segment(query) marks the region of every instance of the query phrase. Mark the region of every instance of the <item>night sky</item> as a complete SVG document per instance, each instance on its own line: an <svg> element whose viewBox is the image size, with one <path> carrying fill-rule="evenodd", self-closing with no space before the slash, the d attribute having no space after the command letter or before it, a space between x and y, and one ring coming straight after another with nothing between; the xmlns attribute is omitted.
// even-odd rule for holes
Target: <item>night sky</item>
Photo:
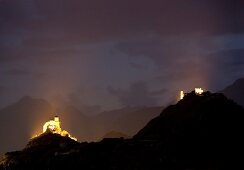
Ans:
<svg viewBox="0 0 244 170"><path fill-rule="evenodd" d="M91 107L98 111L119 108L126 106L145 106L162 105L175 99L179 90L191 90L195 87L202 87L206 90L217 91L227 86L235 80L244 76L244 0L238 0L96 0L0 0L0 108L18 100L22 97L27 95L48 100L52 105L61 101L71 102L82 107Z"/></svg>

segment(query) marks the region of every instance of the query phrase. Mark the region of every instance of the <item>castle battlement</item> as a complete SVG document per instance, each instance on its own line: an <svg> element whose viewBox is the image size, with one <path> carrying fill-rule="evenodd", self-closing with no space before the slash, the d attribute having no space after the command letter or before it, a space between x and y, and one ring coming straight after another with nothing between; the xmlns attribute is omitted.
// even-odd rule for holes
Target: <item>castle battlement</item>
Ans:
<svg viewBox="0 0 244 170"><path fill-rule="evenodd" d="M77 138L74 137L69 134L70 133L65 130L62 130L61 128L61 124L60 120L58 116L55 116L53 120L50 120L46 122L45 123L43 126L43 131L42 133L38 135L34 135L32 138L38 137L39 136L44 133L48 132L61 135L61 136L68 137L76 141L77 141Z"/></svg>
<svg viewBox="0 0 244 170"><path fill-rule="evenodd" d="M195 92L196 95L202 95L203 91L204 92L202 88L195 88L194 92ZM182 100L187 93L184 93L184 91L180 91L180 100Z"/></svg>

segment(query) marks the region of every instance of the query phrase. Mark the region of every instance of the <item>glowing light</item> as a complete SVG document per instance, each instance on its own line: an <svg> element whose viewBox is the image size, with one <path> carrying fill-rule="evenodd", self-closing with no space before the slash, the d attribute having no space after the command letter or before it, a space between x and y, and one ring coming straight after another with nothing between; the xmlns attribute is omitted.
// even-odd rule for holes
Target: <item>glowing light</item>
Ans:
<svg viewBox="0 0 244 170"><path fill-rule="evenodd" d="M50 120L44 124L43 129L43 133L45 133L47 129L48 129L54 133L56 133L60 134L62 130L61 129L60 124L59 117L55 116L54 119L55 120Z"/></svg>
<svg viewBox="0 0 244 170"><path fill-rule="evenodd" d="M195 93L199 95L201 95L203 92L204 91L200 88L195 88Z"/></svg>
<svg viewBox="0 0 244 170"><path fill-rule="evenodd" d="M76 141L77 141L77 138L74 137L69 134L66 130L62 130L60 124L62 123L59 121L59 117L57 116L55 116L53 120L50 120L46 122L43 126L43 133L44 133L48 130L52 133L58 134L62 136L66 136ZM34 137L38 137L40 135L34 135L36 136L32 136Z"/></svg>
<svg viewBox="0 0 244 170"><path fill-rule="evenodd" d="M184 92L182 91L180 91L180 99L181 101L184 97Z"/></svg>
<svg viewBox="0 0 244 170"><path fill-rule="evenodd" d="M195 88L195 94L198 95L202 95L203 91L204 92L202 88ZM188 94L183 92L185 91L180 91L180 100L182 100L185 96L186 95Z"/></svg>

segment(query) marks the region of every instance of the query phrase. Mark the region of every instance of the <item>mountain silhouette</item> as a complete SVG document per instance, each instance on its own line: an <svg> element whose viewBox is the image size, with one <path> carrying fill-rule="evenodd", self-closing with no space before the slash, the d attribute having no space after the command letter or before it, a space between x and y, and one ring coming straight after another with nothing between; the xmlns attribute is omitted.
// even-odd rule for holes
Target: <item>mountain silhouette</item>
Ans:
<svg viewBox="0 0 244 170"><path fill-rule="evenodd" d="M219 92L224 94L228 97L232 99L236 102L244 107L244 78L243 78L236 80L234 83L228 86Z"/></svg>
<svg viewBox="0 0 244 170"><path fill-rule="evenodd" d="M92 131L93 127L90 126L90 123L92 120L78 109L74 106L70 105L64 105L59 111L59 113L58 113L61 119L61 126L66 130L70 132L75 135L75 137L81 140L81 141L90 140L92 139Z"/></svg>
<svg viewBox="0 0 244 170"><path fill-rule="evenodd" d="M165 157L173 157L172 162L177 162L177 165L191 167L202 165L209 167L213 167L217 166L219 167L224 164L228 164L228 165L240 163L238 155L242 153L241 148L243 144L242 134L240 135L244 129L243 119L244 121L244 111L242 107L231 100L227 99L223 94L217 93L212 94L209 92L205 92L201 95L196 95L194 91L185 95L184 99L179 101L176 105L172 105L168 107L157 117L152 120L140 131L133 137L137 140L162 141L163 151Z"/></svg>
<svg viewBox="0 0 244 170"><path fill-rule="evenodd" d="M37 138L31 140L23 150L15 152L6 153L0 161L0 168L17 169L60 169L64 168L73 169L114 169L119 170L130 169L151 170L162 169L220 169L228 167L243 169L243 163L242 156L243 150L243 141L242 136L244 128L243 122L244 114L244 109L233 101L226 98L223 94L206 92L201 95L197 95L192 91L176 104L170 106L163 110L161 114L153 119L132 138L128 139L119 138L117 139L105 139L99 142L84 143L78 143L66 137L63 137L53 134L46 133Z"/></svg>
<svg viewBox="0 0 244 170"><path fill-rule="evenodd" d="M71 132L81 141L95 141L99 140L107 133L111 131L119 131L132 136L142 128L150 120L154 117L159 115L163 107L128 108L124 108L116 110L105 111L95 116L87 116L74 106L72 105L63 105L62 108L55 109L49 102L43 99L30 97L31 96L25 96L18 101L0 110L0 136L5 138L0 139L0 155L10 150L15 150L24 147L27 141L33 136L42 132L42 125L48 120L52 118L57 114L61 117L61 124L67 131Z"/></svg>
<svg viewBox="0 0 244 170"><path fill-rule="evenodd" d="M111 131L107 133L100 139L111 138L125 138L125 139L130 137L124 133L115 131Z"/></svg>
<svg viewBox="0 0 244 170"><path fill-rule="evenodd" d="M109 132L114 131L122 132L128 135L128 136L132 136L145 126L148 121L157 116L161 113L163 107L126 107L120 109L102 112L102 113L95 117L93 117L93 126L96 132L100 138L105 134Z"/></svg>
<svg viewBox="0 0 244 170"><path fill-rule="evenodd" d="M9 150L17 149L23 147L30 138L34 134L42 131L42 124L46 121L45 118L49 118L51 113L53 112L51 105L46 101L42 99L37 99L27 96L25 96L19 100L19 101L0 110L0 134L1 138L0 143L1 148L0 149L0 153L5 152Z"/></svg>

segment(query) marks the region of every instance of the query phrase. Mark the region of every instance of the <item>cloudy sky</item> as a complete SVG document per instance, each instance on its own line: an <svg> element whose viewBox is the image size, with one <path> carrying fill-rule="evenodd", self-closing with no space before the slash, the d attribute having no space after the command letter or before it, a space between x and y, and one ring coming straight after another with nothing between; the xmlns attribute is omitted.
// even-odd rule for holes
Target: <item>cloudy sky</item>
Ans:
<svg viewBox="0 0 244 170"><path fill-rule="evenodd" d="M127 106L162 105L174 99L179 90L190 90L197 86L213 91L220 90L237 79L244 76L244 1L240 0L99 0L0 0L0 106L2 107L27 95L44 98L54 103L58 100L64 100L83 106L105 109L117 108Z"/></svg>

